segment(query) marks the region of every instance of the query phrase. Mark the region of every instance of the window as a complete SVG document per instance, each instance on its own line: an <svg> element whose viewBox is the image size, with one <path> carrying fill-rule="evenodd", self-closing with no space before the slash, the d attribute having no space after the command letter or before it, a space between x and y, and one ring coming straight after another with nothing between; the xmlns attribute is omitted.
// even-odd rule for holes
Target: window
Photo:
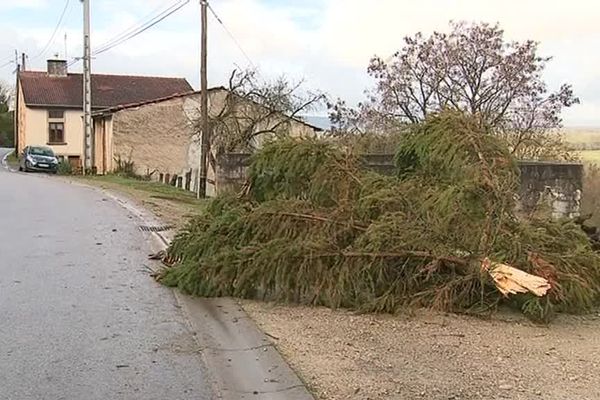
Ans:
<svg viewBox="0 0 600 400"><path fill-rule="evenodd" d="M63 119L64 117L64 111L62 110L50 110L49 109L48 114L49 119Z"/></svg>
<svg viewBox="0 0 600 400"><path fill-rule="evenodd" d="M49 125L49 144L60 144L64 143L64 123L62 122L50 122Z"/></svg>
<svg viewBox="0 0 600 400"><path fill-rule="evenodd" d="M48 110L48 144L65 144L64 119L64 110Z"/></svg>

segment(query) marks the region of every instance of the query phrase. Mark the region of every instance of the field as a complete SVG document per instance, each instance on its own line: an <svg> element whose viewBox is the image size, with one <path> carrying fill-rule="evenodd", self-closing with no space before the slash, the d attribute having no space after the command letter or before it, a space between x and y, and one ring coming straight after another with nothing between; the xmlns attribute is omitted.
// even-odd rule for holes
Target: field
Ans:
<svg viewBox="0 0 600 400"><path fill-rule="evenodd" d="M587 163L594 164L592 163L600 164L600 128L566 128L564 131L566 141L574 150L578 150L579 155L582 161Z"/></svg>
<svg viewBox="0 0 600 400"><path fill-rule="evenodd" d="M578 151L579 156L584 163L595 164L599 164L600 166L600 149L596 150L586 150Z"/></svg>

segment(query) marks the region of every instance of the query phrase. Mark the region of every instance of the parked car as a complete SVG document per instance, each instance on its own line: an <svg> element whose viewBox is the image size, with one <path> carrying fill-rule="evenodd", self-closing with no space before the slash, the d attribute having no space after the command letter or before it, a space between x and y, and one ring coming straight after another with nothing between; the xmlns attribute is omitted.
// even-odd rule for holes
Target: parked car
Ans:
<svg viewBox="0 0 600 400"><path fill-rule="evenodd" d="M26 146L19 160L19 170L27 172L32 171L45 171L56 174L58 166L58 160L53 151L53 150L48 147L42 146Z"/></svg>

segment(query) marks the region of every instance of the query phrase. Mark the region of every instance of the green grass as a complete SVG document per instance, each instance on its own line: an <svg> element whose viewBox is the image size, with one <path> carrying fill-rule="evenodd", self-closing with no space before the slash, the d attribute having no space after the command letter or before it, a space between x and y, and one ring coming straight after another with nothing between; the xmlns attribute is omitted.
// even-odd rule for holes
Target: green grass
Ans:
<svg viewBox="0 0 600 400"><path fill-rule="evenodd" d="M115 185L139 191L147 192L151 198L167 200L180 202L192 205L201 204L202 200L196 199L195 193L165 184L157 182L139 180L116 175L103 175L101 176L94 176L82 177L82 179L101 184L104 183Z"/></svg>

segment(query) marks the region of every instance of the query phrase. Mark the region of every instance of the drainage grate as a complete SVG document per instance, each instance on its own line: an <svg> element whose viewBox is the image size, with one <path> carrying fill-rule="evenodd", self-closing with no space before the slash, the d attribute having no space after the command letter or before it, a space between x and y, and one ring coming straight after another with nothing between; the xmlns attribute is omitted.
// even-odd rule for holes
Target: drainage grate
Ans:
<svg viewBox="0 0 600 400"><path fill-rule="evenodd" d="M139 227L141 231L148 232L162 232L166 231L174 229L173 228L173 227L169 225L155 226L143 226L143 225Z"/></svg>

